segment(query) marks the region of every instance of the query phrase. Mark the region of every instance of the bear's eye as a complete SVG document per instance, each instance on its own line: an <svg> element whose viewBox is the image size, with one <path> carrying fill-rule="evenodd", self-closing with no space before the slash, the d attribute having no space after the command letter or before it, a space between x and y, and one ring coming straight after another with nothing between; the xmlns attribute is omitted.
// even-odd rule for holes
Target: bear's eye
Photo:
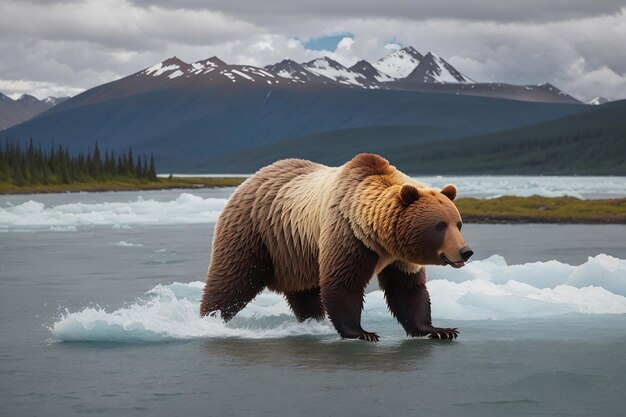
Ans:
<svg viewBox="0 0 626 417"><path fill-rule="evenodd" d="M445 222L441 222L436 225L437 230L442 231L447 227L447 224Z"/></svg>
<svg viewBox="0 0 626 417"><path fill-rule="evenodd" d="M463 224L460 222L457 223L457 227L460 231L461 229Z"/></svg>

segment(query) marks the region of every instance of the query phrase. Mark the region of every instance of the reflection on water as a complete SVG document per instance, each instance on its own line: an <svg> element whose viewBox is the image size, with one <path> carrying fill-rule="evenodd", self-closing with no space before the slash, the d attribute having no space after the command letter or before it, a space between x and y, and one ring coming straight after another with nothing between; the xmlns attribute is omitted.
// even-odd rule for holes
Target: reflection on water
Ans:
<svg viewBox="0 0 626 417"><path fill-rule="evenodd" d="M232 339L215 339L203 342L203 350L212 357L229 358L236 366L265 365L277 367L299 368L329 371L344 369L409 372L418 369L427 362L434 349L446 349L453 350L457 348L458 342L427 339L407 339L399 341L374 343L363 343L362 341L340 340L334 337L298 336L268 340Z"/></svg>

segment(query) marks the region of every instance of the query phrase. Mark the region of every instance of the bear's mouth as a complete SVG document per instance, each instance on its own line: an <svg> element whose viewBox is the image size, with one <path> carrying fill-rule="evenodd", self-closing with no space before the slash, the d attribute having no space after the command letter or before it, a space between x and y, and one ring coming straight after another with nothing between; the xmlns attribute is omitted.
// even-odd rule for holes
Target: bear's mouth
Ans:
<svg viewBox="0 0 626 417"><path fill-rule="evenodd" d="M465 264L465 262L463 261L454 262L450 261L442 252L441 256L443 263L443 265L449 265L453 267L454 268L458 268L456 269L463 267Z"/></svg>

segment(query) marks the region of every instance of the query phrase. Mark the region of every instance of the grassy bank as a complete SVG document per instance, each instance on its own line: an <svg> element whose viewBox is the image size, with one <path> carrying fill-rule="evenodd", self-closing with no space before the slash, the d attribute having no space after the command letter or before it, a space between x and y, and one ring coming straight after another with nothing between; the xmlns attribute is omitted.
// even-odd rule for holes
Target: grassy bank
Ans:
<svg viewBox="0 0 626 417"><path fill-rule="evenodd" d="M17 186L12 184L0 183L0 194L20 194L43 193L80 192L130 191L145 190L152 190L186 188L227 187L240 185L246 178L241 177L175 177L173 178L160 178L156 181L143 181L139 180L117 181L93 182L79 182L68 184L32 185Z"/></svg>
<svg viewBox="0 0 626 417"><path fill-rule="evenodd" d="M564 197L552 198L536 196L526 197L518 197L507 196L494 199L485 199L465 198L457 200L457 204L465 222L472 223L593 223L601 224L612 223L626 224L626 198L599 200L581 200L571 197Z"/></svg>

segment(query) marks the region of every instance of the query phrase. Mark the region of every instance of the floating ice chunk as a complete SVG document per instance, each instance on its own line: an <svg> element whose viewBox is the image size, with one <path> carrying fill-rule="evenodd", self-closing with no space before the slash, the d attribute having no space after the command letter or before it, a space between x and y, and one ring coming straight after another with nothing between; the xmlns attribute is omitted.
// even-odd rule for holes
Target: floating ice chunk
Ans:
<svg viewBox="0 0 626 417"><path fill-rule="evenodd" d="M577 287L587 286L591 285L604 288L614 293L626 295L626 261L603 254L593 257L589 257L587 263L575 268L567 278L567 284Z"/></svg>
<svg viewBox="0 0 626 417"><path fill-rule="evenodd" d="M440 279L455 283L465 282L474 280L489 281L495 284L505 284L512 281L520 282L539 288L554 288L559 285L564 284L577 288L592 286L601 287L613 293L626 296L626 260L615 258L605 254L601 254L594 257L589 257L587 262L579 266L573 266L553 260L545 262L528 263L519 265L507 265L501 256L495 255L487 259L468 263L465 268L457 269L436 266L428 268L428 275L430 281Z"/></svg>
<svg viewBox="0 0 626 417"><path fill-rule="evenodd" d="M77 230L78 229L74 226L71 225L67 226L51 226L49 230L55 232L76 232Z"/></svg>
<svg viewBox="0 0 626 417"><path fill-rule="evenodd" d="M204 198L187 193L181 193L175 200L162 202L150 199L145 200L140 197L135 201L121 202L89 203L78 203L64 204L48 207L41 203L31 200L18 205L9 204L4 207L0 207L0 227L9 230L48 230L52 227L76 227L90 225L111 225L117 228L126 228L131 225L208 223L216 220L227 200L222 198Z"/></svg>
<svg viewBox="0 0 626 417"><path fill-rule="evenodd" d="M143 244L139 244L131 243L124 241L120 241L116 243L115 242L115 246L122 247L141 247L145 246Z"/></svg>

